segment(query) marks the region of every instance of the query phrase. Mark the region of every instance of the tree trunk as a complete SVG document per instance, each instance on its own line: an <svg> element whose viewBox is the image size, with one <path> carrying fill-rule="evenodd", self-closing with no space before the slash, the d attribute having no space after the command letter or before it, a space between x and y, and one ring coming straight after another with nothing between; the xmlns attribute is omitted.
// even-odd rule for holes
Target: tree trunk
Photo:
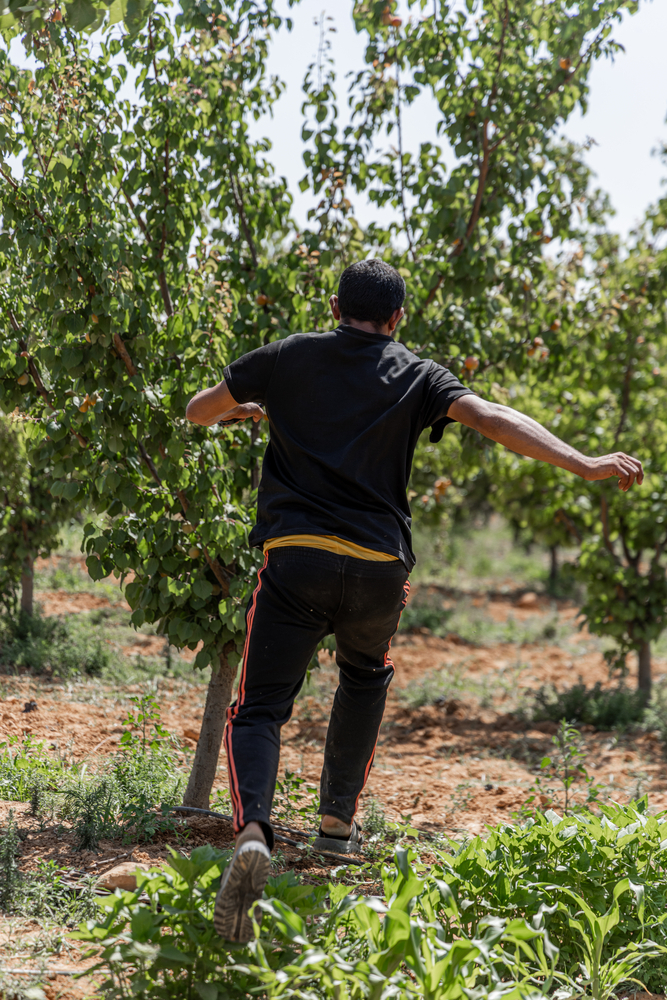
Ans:
<svg viewBox="0 0 667 1000"><path fill-rule="evenodd" d="M650 643L647 641L643 641L638 651L638 690L643 693L645 701L649 701L651 694L651 687L652 683L651 674L651 654Z"/></svg>
<svg viewBox="0 0 667 1000"><path fill-rule="evenodd" d="M215 778L225 724L226 710L230 703L236 670L229 665L227 656L235 644L230 644L221 655L217 670L213 670L208 688L205 708L193 765L183 799L183 804L199 808L208 808L211 792Z"/></svg>
<svg viewBox="0 0 667 1000"><path fill-rule="evenodd" d="M21 582L21 611L32 616L34 607L34 560L32 555L27 555L24 561Z"/></svg>
<svg viewBox="0 0 667 1000"><path fill-rule="evenodd" d="M556 584L559 570L558 559L558 546L553 544L550 548L550 561L549 582L549 586L552 591Z"/></svg>

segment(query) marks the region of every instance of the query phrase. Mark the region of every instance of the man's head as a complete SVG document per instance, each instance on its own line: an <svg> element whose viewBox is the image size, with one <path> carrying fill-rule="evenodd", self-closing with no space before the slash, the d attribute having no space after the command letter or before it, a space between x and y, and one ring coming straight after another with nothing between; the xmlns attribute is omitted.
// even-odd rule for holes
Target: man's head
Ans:
<svg viewBox="0 0 667 1000"><path fill-rule="evenodd" d="M344 270L339 281L338 295L331 297L330 302L334 318L338 321L364 329L391 335L404 313L402 306L405 298L406 288L403 278L393 267L381 260L370 259L357 262Z"/></svg>

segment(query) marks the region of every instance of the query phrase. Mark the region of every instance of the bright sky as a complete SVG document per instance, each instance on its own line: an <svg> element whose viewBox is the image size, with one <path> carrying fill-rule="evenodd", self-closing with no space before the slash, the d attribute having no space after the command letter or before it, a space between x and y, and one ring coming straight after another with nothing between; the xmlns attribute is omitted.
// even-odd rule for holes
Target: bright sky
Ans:
<svg viewBox="0 0 667 1000"><path fill-rule="evenodd" d="M583 118L579 113L568 122L563 133L580 143L590 136L597 142L585 156L597 176L597 184L609 193L617 213L610 225L625 235L642 216L646 208L662 194L662 179L667 177L667 168L652 151L667 139L667 57L664 50L667 37L667 0L641 0L639 14L626 18L613 35L626 49L612 62L608 59L596 64L590 78L589 113ZM346 73L363 67L363 40L353 31L350 0L304 0L289 13L286 0L280 0L279 9L293 18L295 26L292 33L281 32L273 47L269 70L288 84L271 121L263 120L253 128L254 135L268 135L274 146L271 156L278 174L285 176L294 195L296 217L303 223L313 199L299 193L298 182L305 172L301 159L301 85L308 64L315 60L320 32L314 22L323 11L333 16L337 32L329 35L337 69L341 118L345 118ZM405 118L404 147L415 151L426 138L437 142L434 127L436 113L428 97L418 100ZM354 202L361 224L370 222L376 209ZM406 2L402 0L400 13L406 14Z"/></svg>

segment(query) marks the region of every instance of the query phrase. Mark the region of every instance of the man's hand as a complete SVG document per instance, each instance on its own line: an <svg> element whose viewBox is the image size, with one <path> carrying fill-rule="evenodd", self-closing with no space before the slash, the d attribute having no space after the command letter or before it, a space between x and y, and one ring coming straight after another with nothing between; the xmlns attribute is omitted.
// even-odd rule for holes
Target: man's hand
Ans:
<svg viewBox="0 0 667 1000"><path fill-rule="evenodd" d="M615 476L619 476L619 488L626 492L636 481L640 486L643 481L644 475L642 465L640 461L623 453L615 453L597 458L583 458L589 467L581 474L587 481L594 481L601 480Z"/></svg>
<svg viewBox="0 0 667 1000"><path fill-rule="evenodd" d="M474 429L518 454L543 461L575 473L588 481L600 480L615 476L619 476L619 488L625 492L636 482L641 484L645 475L640 461L623 453L619 453L595 458L589 458L563 442L537 422L509 407L489 402L473 395L465 395L452 403L447 414L451 418Z"/></svg>
<svg viewBox="0 0 667 1000"><path fill-rule="evenodd" d="M214 387L203 390L193 397L186 408L186 419L203 426L210 426L221 421L237 422L250 418L257 422L265 416L264 412L258 404L254 403L238 404L229 391L224 381Z"/></svg>

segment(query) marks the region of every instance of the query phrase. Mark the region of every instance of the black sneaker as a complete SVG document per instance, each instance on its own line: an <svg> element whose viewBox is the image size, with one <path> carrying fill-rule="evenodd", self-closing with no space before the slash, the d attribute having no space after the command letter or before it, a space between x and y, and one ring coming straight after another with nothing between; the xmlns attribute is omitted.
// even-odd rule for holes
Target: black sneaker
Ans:
<svg viewBox="0 0 667 1000"><path fill-rule="evenodd" d="M318 850L341 854L350 854L361 853L361 849L363 842L361 830L353 820L350 834L347 838L331 836L324 833L320 827L319 833L312 845L314 850Z"/></svg>
<svg viewBox="0 0 667 1000"><path fill-rule="evenodd" d="M214 926L217 933L225 940L243 943L248 942L253 936L252 918L249 911L255 902L261 898L270 872L270 851L265 844L257 840L247 840L238 847L224 872L220 888L217 895L214 912Z"/></svg>

